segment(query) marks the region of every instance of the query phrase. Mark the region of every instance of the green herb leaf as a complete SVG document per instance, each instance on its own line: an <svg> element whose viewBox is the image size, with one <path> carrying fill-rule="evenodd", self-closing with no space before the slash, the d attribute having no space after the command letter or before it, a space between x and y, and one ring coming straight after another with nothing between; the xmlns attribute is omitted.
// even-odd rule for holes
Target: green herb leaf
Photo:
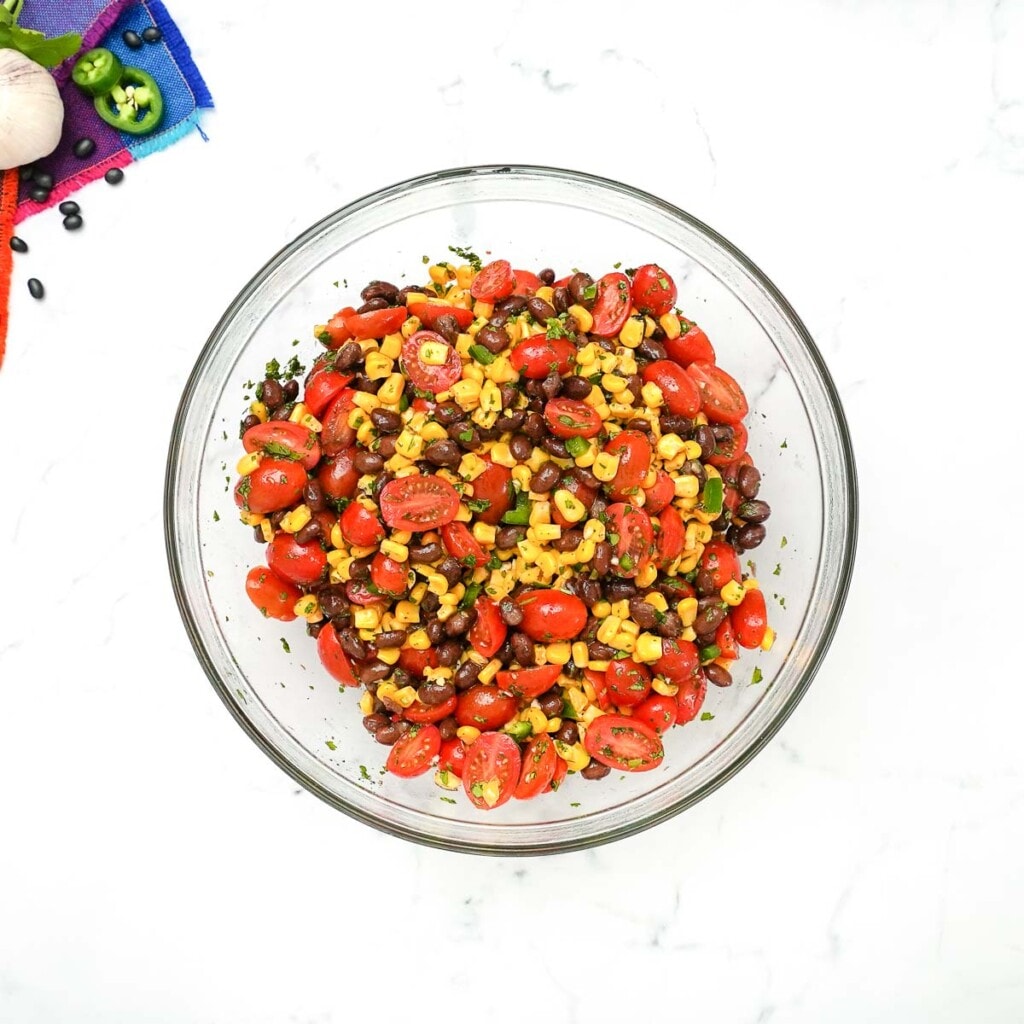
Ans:
<svg viewBox="0 0 1024 1024"><path fill-rule="evenodd" d="M48 39L40 32L19 27L12 18L10 24L0 24L0 49L9 48L17 50L32 60L46 68L54 67L73 55L81 48L82 40L80 34L72 33Z"/></svg>
<svg viewBox="0 0 1024 1024"><path fill-rule="evenodd" d="M478 514L487 511L490 507L491 503L488 499L466 498L463 503L472 511Z"/></svg>
<svg viewBox="0 0 1024 1024"><path fill-rule="evenodd" d="M546 320L547 330L546 335L547 339L552 340L559 338L563 338L568 336L563 323L557 318L549 318Z"/></svg>
<svg viewBox="0 0 1024 1024"><path fill-rule="evenodd" d="M283 649L285 653L291 653L290 647L286 639L282 637L280 640Z"/></svg>
<svg viewBox="0 0 1024 1024"><path fill-rule="evenodd" d="M715 716L711 713L706 711L701 713L700 720L703 721L708 721L713 720Z"/></svg>
<svg viewBox="0 0 1024 1024"><path fill-rule="evenodd" d="M474 360L479 363L485 365L491 365L495 360L496 356L483 346L478 344L470 345L469 353Z"/></svg>
<svg viewBox="0 0 1024 1024"><path fill-rule="evenodd" d="M479 272L482 268L482 262L479 256L468 249L455 246L448 246L448 250L462 259L471 266L473 270Z"/></svg>
<svg viewBox="0 0 1024 1024"><path fill-rule="evenodd" d="M327 740L326 745L330 750L334 751L338 748L335 742L331 740Z"/></svg>
<svg viewBox="0 0 1024 1024"><path fill-rule="evenodd" d="M458 434L458 438L461 442L466 443L472 443L474 435L472 429L463 431Z"/></svg>
<svg viewBox="0 0 1024 1024"><path fill-rule="evenodd" d="M777 563L773 571L773 575L778 576L781 574L781 564Z"/></svg>
<svg viewBox="0 0 1024 1024"><path fill-rule="evenodd" d="M763 679L763 675L759 667L755 666L753 670L751 681L751 685L755 685L760 683Z"/></svg>

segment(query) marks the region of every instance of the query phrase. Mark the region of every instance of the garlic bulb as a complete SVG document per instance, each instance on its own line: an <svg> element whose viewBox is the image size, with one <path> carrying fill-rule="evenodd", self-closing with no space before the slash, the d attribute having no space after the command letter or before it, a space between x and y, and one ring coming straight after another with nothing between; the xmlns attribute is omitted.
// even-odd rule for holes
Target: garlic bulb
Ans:
<svg viewBox="0 0 1024 1024"><path fill-rule="evenodd" d="M24 166L53 152L60 140L64 116L63 104L54 79L46 69L16 50L8 48L0 50L0 170Z"/></svg>

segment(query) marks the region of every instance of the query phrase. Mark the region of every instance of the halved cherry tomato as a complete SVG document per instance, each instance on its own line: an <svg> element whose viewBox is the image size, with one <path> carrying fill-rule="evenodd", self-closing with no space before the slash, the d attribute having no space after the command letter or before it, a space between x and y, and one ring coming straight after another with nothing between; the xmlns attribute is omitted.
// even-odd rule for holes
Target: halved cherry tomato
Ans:
<svg viewBox="0 0 1024 1024"><path fill-rule="evenodd" d="M558 487L568 491L589 511L597 497L597 491L574 476L567 473L559 482ZM566 518L556 504L552 504L550 509L553 521L564 529L568 529L577 525Z"/></svg>
<svg viewBox="0 0 1024 1024"><path fill-rule="evenodd" d="M387 768L394 775L404 778L416 777L426 772L430 767L432 761L440 753L441 739L439 730L433 725L425 725L418 728L413 728L399 737L391 749L387 761Z"/></svg>
<svg viewBox="0 0 1024 1024"><path fill-rule="evenodd" d="M682 725L694 719L702 707L707 692L707 681L703 671L698 671L682 682L677 684L679 688L676 696L677 708L676 725Z"/></svg>
<svg viewBox="0 0 1024 1024"><path fill-rule="evenodd" d="M577 350L573 343L564 338L549 339L544 335L534 335L520 342L513 348L509 358L513 368L529 379L543 379L553 372L563 376L570 371Z"/></svg>
<svg viewBox="0 0 1024 1024"><path fill-rule="evenodd" d="M354 399L356 392L346 387L333 400L322 418L322 428L319 441L324 455L333 456L355 444L356 432L348 423L349 415L355 406Z"/></svg>
<svg viewBox="0 0 1024 1024"><path fill-rule="evenodd" d="M327 347L333 350L338 349L352 338L352 334L345 325L346 318L355 314L355 309L351 307L345 307L336 314L327 324L325 329L328 336Z"/></svg>
<svg viewBox="0 0 1024 1024"><path fill-rule="evenodd" d="M631 292L633 304L640 312L647 313L656 318L670 312L675 304L677 296L676 286L670 275L656 264L645 264L637 269L633 277Z"/></svg>
<svg viewBox="0 0 1024 1024"><path fill-rule="evenodd" d="M581 599L574 595L550 589L536 589L522 592L515 600L524 613L524 618L519 628L535 641L546 642L574 639L584 627L588 618L587 608Z"/></svg>
<svg viewBox="0 0 1024 1024"><path fill-rule="evenodd" d="M346 596L350 602L364 607L368 607L376 605L380 606L383 612L384 607L381 595L370 589L368 583L364 581L350 580L345 584Z"/></svg>
<svg viewBox="0 0 1024 1024"><path fill-rule="evenodd" d="M675 697L669 697L658 694L654 694L635 708L632 716L633 720L644 722L652 728L661 736L676 723L678 715L678 705Z"/></svg>
<svg viewBox="0 0 1024 1024"><path fill-rule="evenodd" d="M418 700L403 711L402 716L408 721L420 724L431 724L436 723L449 716L454 714L457 704L457 698L454 693L449 699L437 705L426 705Z"/></svg>
<svg viewBox="0 0 1024 1024"><path fill-rule="evenodd" d="M618 456L620 460L614 479L607 487L611 496L617 500L626 501L638 493L650 467L652 452L651 445L646 435L638 431L626 429L622 431L605 445L604 452Z"/></svg>
<svg viewBox="0 0 1024 1024"><path fill-rule="evenodd" d="M674 362L666 359L650 363L644 369L642 375L645 382L653 382L662 392L665 405L672 414L688 417L695 417L701 408L701 395L694 380Z"/></svg>
<svg viewBox="0 0 1024 1024"><path fill-rule="evenodd" d="M411 675L417 677L422 677L426 668L437 668L439 663L436 650L432 648L425 650L416 650L412 648L401 648L398 665Z"/></svg>
<svg viewBox="0 0 1024 1024"><path fill-rule="evenodd" d="M235 488L235 501L238 506L255 513L266 514L287 508L297 502L308 478L305 468L298 462L269 458L264 458L253 472L240 479Z"/></svg>
<svg viewBox="0 0 1024 1024"><path fill-rule="evenodd" d="M554 776L557 761L561 759L556 752L552 736L542 734L532 738L521 755L522 766L518 783L514 790L515 799L531 799L544 791Z"/></svg>
<svg viewBox="0 0 1024 1024"><path fill-rule="evenodd" d="M600 337L613 337L618 335L629 316L631 305L630 281L626 275L618 272L612 272L599 279L596 288L596 298L592 312L593 322L591 333Z"/></svg>
<svg viewBox="0 0 1024 1024"><path fill-rule="evenodd" d="M608 690L606 673L588 668L584 670L584 676L591 684L595 691L599 708L603 710L607 710L611 704L610 696Z"/></svg>
<svg viewBox="0 0 1024 1024"><path fill-rule="evenodd" d="M409 315L405 306L400 306L351 315L345 319L345 325L355 340L377 339L398 331Z"/></svg>
<svg viewBox="0 0 1024 1024"><path fill-rule="evenodd" d="M692 362L685 370L692 377L701 393L702 407L709 420L722 423L736 424L748 414L748 404L742 388L730 375L712 363L704 362Z"/></svg>
<svg viewBox="0 0 1024 1024"><path fill-rule="evenodd" d="M455 716L459 726L472 726L484 732L499 729L512 719L518 712L518 703L515 697L498 689L495 685L476 684L458 695Z"/></svg>
<svg viewBox="0 0 1024 1024"><path fill-rule="evenodd" d="M716 467L723 467L736 462L745 454L748 437L748 431L742 422L738 422L732 425L733 433L732 439L728 441L716 441L716 449L708 461Z"/></svg>
<svg viewBox="0 0 1024 1024"><path fill-rule="evenodd" d="M381 513L387 525L396 530L418 532L440 527L452 521L458 512L459 495L447 481L436 475L423 476L411 476L393 480L386 484L378 496Z"/></svg>
<svg viewBox="0 0 1024 1024"><path fill-rule="evenodd" d="M681 687L700 672L700 657L696 645L689 641L678 639L665 639L662 646L663 654L653 666L655 673L664 677L670 683Z"/></svg>
<svg viewBox="0 0 1024 1024"><path fill-rule="evenodd" d="M477 618L468 634L469 642L477 652L483 656L490 658L498 651L506 639L508 628L501 615L496 603L488 597L482 597L476 602Z"/></svg>
<svg viewBox="0 0 1024 1024"><path fill-rule="evenodd" d="M555 436L565 439L576 437L591 438L598 434L602 427L601 417L594 408L584 402L566 398L553 398L545 404L544 415L550 430Z"/></svg>
<svg viewBox="0 0 1024 1024"><path fill-rule="evenodd" d="M475 515L477 519L491 525L498 525L503 515L508 511L512 504L511 491L512 478L510 469L493 462L487 456L483 456L483 461L487 463L485 470L473 480L474 500L490 502L488 507Z"/></svg>
<svg viewBox="0 0 1024 1024"><path fill-rule="evenodd" d="M511 693L522 702L528 703L546 692L554 684L561 672L561 665L547 664L539 666L497 672L497 684L500 689Z"/></svg>
<svg viewBox="0 0 1024 1024"><path fill-rule="evenodd" d="M584 743L585 748L592 758L612 768L628 771L647 771L657 767L664 757L664 749L658 733L648 724L623 715L609 714L595 719L588 728Z"/></svg>
<svg viewBox="0 0 1024 1024"><path fill-rule="evenodd" d="M391 597L399 597L404 595L408 588L408 570L406 564L398 561L379 551L372 560L370 569L371 579L374 585L378 590Z"/></svg>
<svg viewBox="0 0 1024 1024"><path fill-rule="evenodd" d="M726 659L736 659L740 656L737 641L730 613L722 622L716 631L715 642L721 652L719 656Z"/></svg>
<svg viewBox="0 0 1024 1024"><path fill-rule="evenodd" d="M370 547L378 544L387 536L383 525L377 515L357 502L352 502L345 509L340 518L340 527L343 537L351 545L362 547Z"/></svg>
<svg viewBox="0 0 1024 1024"><path fill-rule="evenodd" d="M607 529L610 541L613 534L617 536L616 545L616 574L626 578L632 578L645 568L650 559L653 542L653 530L650 518L642 509L623 503L616 503L607 508L608 525Z"/></svg>
<svg viewBox="0 0 1024 1024"><path fill-rule="evenodd" d="M332 369L323 369L312 374L306 384L302 400L314 417L320 418L331 403L352 380L352 376Z"/></svg>
<svg viewBox="0 0 1024 1024"><path fill-rule="evenodd" d="M644 509L651 515L657 515L672 502L675 496L673 479L665 472L659 469L655 483L652 487L644 489L645 497Z"/></svg>
<svg viewBox="0 0 1024 1024"><path fill-rule="evenodd" d="M694 324L690 324L688 330L684 322L683 333L675 339L667 339L662 342L670 358L685 368L691 363L696 362L714 363L716 358L715 352L713 347L704 331Z"/></svg>
<svg viewBox="0 0 1024 1024"><path fill-rule="evenodd" d="M557 756L553 777L546 788L542 791L546 793L554 791L558 789L567 776L568 768L566 761Z"/></svg>
<svg viewBox="0 0 1024 1024"><path fill-rule="evenodd" d="M418 318L426 329L435 331L438 318L444 315L449 315L455 318L460 331L465 331L476 318L471 309L447 305L440 303L423 302L411 304L408 308L410 314Z"/></svg>
<svg viewBox="0 0 1024 1024"><path fill-rule="evenodd" d="M341 451L336 455L323 460L317 474L317 479L327 497L334 500L352 497L355 493L360 475L359 471L355 468L354 460L358 450L354 445Z"/></svg>
<svg viewBox="0 0 1024 1024"><path fill-rule="evenodd" d="M449 555L457 559L462 565L474 568L482 566L488 561L488 557L469 529L464 523L455 521L447 524L441 528L441 536L445 549Z"/></svg>
<svg viewBox="0 0 1024 1024"><path fill-rule="evenodd" d="M544 284L538 276L529 271L517 269L513 271L515 279L515 285L514 294L527 296L534 295L539 288Z"/></svg>
<svg viewBox="0 0 1024 1024"><path fill-rule="evenodd" d="M674 506L670 505L663 509L659 517L659 524L660 528L656 536L656 542L659 568L666 568L677 558L682 554L685 540L685 528L682 518Z"/></svg>
<svg viewBox="0 0 1024 1024"><path fill-rule="evenodd" d="M462 361L457 351L440 335L432 331L417 331L402 343L401 358L406 375L417 389L435 394L446 391L461 378L462 370ZM426 341L443 346L447 352L447 361L441 366L424 363L420 357L420 348Z"/></svg>
<svg viewBox="0 0 1024 1024"><path fill-rule="evenodd" d="M344 686L349 687L357 687L359 683L354 674L348 659L342 648L334 625L329 622L324 624L317 638L317 649L322 664L333 678Z"/></svg>
<svg viewBox="0 0 1024 1024"><path fill-rule="evenodd" d="M651 688L651 675L646 666L636 663L631 657L609 661L606 673L608 693L611 703L621 707L629 707L639 704L645 700Z"/></svg>
<svg viewBox="0 0 1024 1024"><path fill-rule="evenodd" d="M486 302L494 302L513 294L516 282L513 270L510 263L500 258L484 266L479 272L472 283L470 291L473 298Z"/></svg>
<svg viewBox="0 0 1024 1024"><path fill-rule="evenodd" d="M448 771L461 779L467 755L468 749L463 741L457 737L443 742L441 747L438 766L440 771Z"/></svg>
<svg viewBox="0 0 1024 1024"><path fill-rule="evenodd" d="M742 577L740 563L734 548L726 542L721 540L713 540L706 545L699 564L699 568L710 573L711 582L715 590L719 590L731 580L741 582Z"/></svg>
<svg viewBox="0 0 1024 1024"><path fill-rule="evenodd" d="M480 809L488 810L503 804L511 798L521 773L521 757L518 745L511 737L504 733L490 732L482 735L470 746L462 776L464 791L471 802Z"/></svg>
<svg viewBox="0 0 1024 1024"><path fill-rule="evenodd" d="M319 461L321 452L316 434L299 424L286 421L269 421L252 427L244 433L242 440L243 446L248 453L258 449L271 456L301 462L306 470L313 469Z"/></svg>
<svg viewBox="0 0 1024 1024"><path fill-rule="evenodd" d="M300 586L312 586L326 577L327 565L326 553L318 540L308 544L299 544L293 535L279 531L267 547L267 560L270 567L278 576Z"/></svg>
<svg viewBox="0 0 1024 1024"><path fill-rule="evenodd" d="M732 609L731 616L737 642L744 647L750 649L759 647L763 640L767 629L767 614L765 598L761 590L755 589L747 592L740 605Z"/></svg>
<svg viewBox="0 0 1024 1024"><path fill-rule="evenodd" d="M301 591L275 574L272 570L264 566L252 568L247 575L245 587L247 596L265 617L285 621L293 621L296 617L293 606L302 596Z"/></svg>

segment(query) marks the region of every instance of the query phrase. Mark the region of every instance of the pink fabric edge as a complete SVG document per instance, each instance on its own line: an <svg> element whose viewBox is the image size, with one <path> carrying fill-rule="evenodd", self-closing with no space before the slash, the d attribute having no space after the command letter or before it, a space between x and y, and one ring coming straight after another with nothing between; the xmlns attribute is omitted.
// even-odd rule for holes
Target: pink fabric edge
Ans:
<svg viewBox="0 0 1024 1024"><path fill-rule="evenodd" d="M82 46L80 52L69 58L52 73L59 87L65 84L70 77L74 64L77 60L80 53L94 48L111 29L126 8L136 0L114 0L93 22L82 34Z"/></svg>
<svg viewBox="0 0 1024 1024"><path fill-rule="evenodd" d="M29 217L59 204L84 186L101 177L111 168L123 168L134 162L130 151L124 150L73 176L54 188L45 203L38 203L31 200L26 200L17 206L14 223L19 224Z"/></svg>

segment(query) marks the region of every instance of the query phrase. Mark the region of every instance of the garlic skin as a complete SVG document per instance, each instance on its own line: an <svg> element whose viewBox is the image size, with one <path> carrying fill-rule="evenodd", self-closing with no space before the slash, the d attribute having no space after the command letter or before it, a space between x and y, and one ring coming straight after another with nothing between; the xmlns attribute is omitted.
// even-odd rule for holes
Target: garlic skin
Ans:
<svg viewBox="0 0 1024 1024"><path fill-rule="evenodd" d="M60 141L64 117L64 107L54 79L46 69L15 49L0 49L0 170L25 166L52 153Z"/></svg>

